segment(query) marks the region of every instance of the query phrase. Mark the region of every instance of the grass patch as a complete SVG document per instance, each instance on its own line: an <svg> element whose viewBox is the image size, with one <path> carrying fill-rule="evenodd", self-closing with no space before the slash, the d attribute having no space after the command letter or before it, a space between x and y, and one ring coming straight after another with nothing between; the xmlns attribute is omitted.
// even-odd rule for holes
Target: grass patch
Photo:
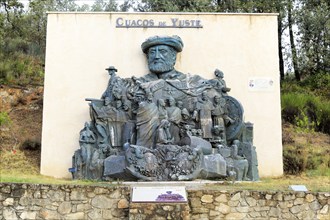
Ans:
<svg viewBox="0 0 330 220"><path fill-rule="evenodd" d="M306 175L294 176L287 175L282 177L276 178L263 178L258 182L237 182L233 183L229 182L224 182L223 184L217 183L219 184L210 184L205 187L210 189L223 190L243 190L266 191L292 191L288 189L290 185L305 185L309 191L314 192L330 192L330 178L327 176L315 176L311 177Z"/></svg>
<svg viewBox="0 0 330 220"><path fill-rule="evenodd" d="M305 185L309 191L314 192L330 192L330 180L329 176L314 176L302 175L300 176L285 176L278 178L263 178L258 182L233 182L225 181L221 183L220 182L208 183L203 186L197 186L198 188L202 188L216 190L243 190L266 191L291 191L287 188L291 185ZM39 184L48 184L71 185L100 186L105 187L114 187L118 186L123 185L121 181L105 182L90 181L84 180L80 180L58 179L38 174L32 175L28 175L12 172L14 173L1 173L0 178L0 182L24 183ZM194 188L194 186L188 188Z"/></svg>
<svg viewBox="0 0 330 220"><path fill-rule="evenodd" d="M55 178L38 174L24 174L16 172L8 172L4 171L6 172L1 172L0 177L0 182L22 183L41 184L45 184L66 185L86 185L101 186L105 186L109 187L113 186L117 186L121 183L116 181L112 182L101 182L90 180L76 180L59 178Z"/></svg>
<svg viewBox="0 0 330 220"><path fill-rule="evenodd" d="M8 125L11 124L11 120L7 112L0 112L0 126L4 125Z"/></svg>
<svg viewBox="0 0 330 220"><path fill-rule="evenodd" d="M291 125L285 124L283 126L283 134L285 134L283 137L283 155L284 173L291 175L297 175L305 173L309 176L318 176L316 175L326 176L330 177L330 150L329 146L330 142L329 135L324 134L316 132L309 132L303 131L297 132L297 128Z"/></svg>
<svg viewBox="0 0 330 220"><path fill-rule="evenodd" d="M24 152L20 150L12 149L14 150L1 150L0 153L0 166L1 174L6 173L15 173L29 175L34 175L39 173L39 164L37 164L38 158L29 157L27 156L28 152Z"/></svg>

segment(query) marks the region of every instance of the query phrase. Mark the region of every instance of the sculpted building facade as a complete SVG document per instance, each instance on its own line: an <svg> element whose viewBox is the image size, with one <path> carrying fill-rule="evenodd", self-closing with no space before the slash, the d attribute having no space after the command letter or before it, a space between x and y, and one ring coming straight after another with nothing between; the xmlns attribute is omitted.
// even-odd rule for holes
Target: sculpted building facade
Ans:
<svg viewBox="0 0 330 220"><path fill-rule="evenodd" d="M184 45L179 36L152 36L142 43L141 47L147 58L149 73L141 77L120 78L117 74L117 70L113 65L106 69L110 77L106 88L100 99L88 98L90 111L90 121L86 122L79 135L79 149L75 151L73 158L73 165L70 170L75 179L94 179L103 180L112 179L158 181L181 180L192 180L197 178L210 179L228 178L239 180L259 180L258 165L256 153L253 143L253 124L243 121L243 108L239 101L229 95L231 89L226 85L223 72L218 69L214 70L214 79L205 79L201 76L178 72L174 67L178 53L182 52Z"/></svg>

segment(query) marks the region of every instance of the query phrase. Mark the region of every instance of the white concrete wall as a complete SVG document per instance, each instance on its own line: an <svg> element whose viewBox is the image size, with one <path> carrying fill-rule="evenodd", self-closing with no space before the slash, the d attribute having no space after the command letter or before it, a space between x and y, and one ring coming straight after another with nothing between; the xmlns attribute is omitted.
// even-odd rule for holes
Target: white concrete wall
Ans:
<svg viewBox="0 0 330 220"><path fill-rule="evenodd" d="M232 88L229 94L239 100L244 107L245 113L244 119L254 123L254 142L258 155L260 176L278 176L283 174L281 133L280 96L277 38L277 18L275 14L240 14L148 13L49 13L48 17L44 103L41 169L41 174L57 177L70 177L68 170L71 165L71 158L75 150L79 148L78 135L85 122L89 120L89 108L84 98L100 98L107 85L108 77L106 67L113 64L118 70L118 75L122 77L141 76L148 72L145 56L141 50L141 44L146 38L156 35L179 35L184 43L183 52L179 53L176 65L176 69L182 72L201 75L205 78L213 78L213 72L215 68L221 69L225 74L225 78L228 87ZM200 20L202 28L116 28L116 20L120 17L127 20L152 19L156 26L160 20L171 25L171 18L194 20ZM265 79L273 80L273 86L249 88L249 79Z"/></svg>

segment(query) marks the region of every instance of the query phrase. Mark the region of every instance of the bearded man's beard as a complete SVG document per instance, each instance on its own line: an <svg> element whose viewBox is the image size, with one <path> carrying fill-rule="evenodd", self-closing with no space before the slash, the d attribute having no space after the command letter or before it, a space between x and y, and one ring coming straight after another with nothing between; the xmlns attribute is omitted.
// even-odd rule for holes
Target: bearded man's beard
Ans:
<svg viewBox="0 0 330 220"><path fill-rule="evenodd" d="M168 72L172 70L173 70L175 61L168 60L162 61L162 60L160 61L152 61L148 63L149 69L151 72L156 73L161 73Z"/></svg>

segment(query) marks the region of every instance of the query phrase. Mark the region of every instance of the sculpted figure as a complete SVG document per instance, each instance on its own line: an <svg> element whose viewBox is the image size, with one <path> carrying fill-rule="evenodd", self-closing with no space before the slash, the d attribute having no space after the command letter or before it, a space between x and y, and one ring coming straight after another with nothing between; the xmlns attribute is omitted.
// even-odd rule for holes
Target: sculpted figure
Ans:
<svg viewBox="0 0 330 220"><path fill-rule="evenodd" d="M211 83L215 89L221 93L226 93L230 91L231 89L226 86L226 83L224 79L223 80L224 76L224 73L218 69L217 68L214 72L214 74L216 77L216 79L211 80Z"/></svg>
<svg viewBox="0 0 330 220"><path fill-rule="evenodd" d="M122 140L124 129L123 131L124 125L129 119L129 115L125 111L123 108L123 104L121 100L117 100L115 101L116 107L116 117L111 121L113 122L108 122L113 124L115 129L114 130L114 136L112 139L112 146L116 146L117 147L122 146L124 142L123 139Z"/></svg>
<svg viewBox="0 0 330 220"><path fill-rule="evenodd" d="M187 109L191 117L191 120L195 121L193 122L197 122L199 121L198 108L197 104L197 100L196 100L193 98L188 100L188 105Z"/></svg>
<svg viewBox="0 0 330 220"><path fill-rule="evenodd" d="M111 127L107 128L107 118L110 117L114 117L114 115L116 111L111 105L111 102L110 97L105 97L103 106L100 107L96 106L93 102L91 105L92 110L92 114L94 115L95 122L95 126L97 130L97 131L101 138L100 143L106 143L108 140L109 129L110 131L113 129L109 128Z"/></svg>
<svg viewBox="0 0 330 220"><path fill-rule="evenodd" d="M184 74L179 72L174 69L174 64L175 66L177 52L181 52L183 47L183 43L180 37L176 36L172 37L161 37L158 36L147 39L141 46L143 51L147 56L150 73L143 77L145 81L151 81L161 79L183 79L185 78Z"/></svg>
<svg viewBox="0 0 330 220"><path fill-rule="evenodd" d="M248 162L246 158L245 160L245 157L240 156L236 153L238 153L238 148L240 144L240 141L238 140L234 140L232 145L231 148L231 157L233 158L234 166L238 171L237 176L237 180L247 180L245 181L251 180L247 177L248 167Z"/></svg>
<svg viewBox="0 0 330 220"><path fill-rule="evenodd" d="M163 99L159 99L158 102L159 119L160 121L164 119L168 119L168 114L166 108L166 104L164 100Z"/></svg>
<svg viewBox="0 0 330 220"><path fill-rule="evenodd" d="M188 126L192 128L195 128L195 123L193 121L191 116L190 115L189 111L185 108L184 107L181 111L181 116L182 116L181 118L180 127L183 127Z"/></svg>
<svg viewBox="0 0 330 220"><path fill-rule="evenodd" d="M228 176L235 176L236 180L243 181L241 180L246 180L246 181L250 180L247 176L247 175L249 164L246 158L241 156L240 157L237 153L240 145L240 141L238 140L234 140L231 146L232 147L229 147L221 145L218 146L219 152L225 159L227 163L227 168Z"/></svg>
<svg viewBox="0 0 330 220"><path fill-rule="evenodd" d="M183 107L183 102L181 101L177 101L177 107L182 110L183 110L184 106Z"/></svg>
<svg viewBox="0 0 330 220"><path fill-rule="evenodd" d="M176 143L180 140L179 133L179 124L181 120L181 110L177 107L176 106L175 100L173 97L169 97L168 100L168 107L166 108L168 117L168 119L171 123L170 130L171 133L174 138L174 143Z"/></svg>
<svg viewBox="0 0 330 220"><path fill-rule="evenodd" d="M107 70L110 77L106 90L102 95L101 99L104 99L106 97L111 97L114 84L115 84L118 78L116 75L117 69L113 66L109 66L109 67L105 69Z"/></svg>
<svg viewBox="0 0 330 220"><path fill-rule="evenodd" d="M128 121L128 117L126 113L122 107L122 100L117 100L113 102L110 101L110 97L106 97L104 101L104 105L98 106L93 103L91 104L95 120L95 126L101 138L100 144L108 143L112 146L122 146L123 142L122 137L124 122ZM114 107L112 106L112 102L116 106Z"/></svg>
<svg viewBox="0 0 330 220"><path fill-rule="evenodd" d="M90 164L90 162L94 146L95 142L96 144L96 139L94 133L91 131L90 126L91 126L90 123L86 122L84 127L80 132L80 136L79 141L81 149L81 155L82 163L85 167L85 175L89 176L89 172L88 171Z"/></svg>
<svg viewBox="0 0 330 220"><path fill-rule="evenodd" d="M223 126L216 125L213 127L213 131L214 137L213 135L212 143L216 145L216 146L220 144L221 145L226 145L226 141L225 137L224 128Z"/></svg>
<svg viewBox="0 0 330 220"><path fill-rule="evenodd" d="M157 131L157 144L172 144L174 139L175 138L172 138L170 131L170 124L171 124L168 120L164 119L163 119L160 124Z"/></svg>
<svg viewBox="0 0 330 220"><path fill-rule="evenodd" d="M206 91L205 90L202 94L202 97L200 103L199 101L200 117L200 122L201 128L203 132L203 138L207 139L211 139L212 137L212 123L211 112L214 108L212 102L210 102Z"/></svg>
<svg viewBox="0 0 330 220"><path fill-rule="evenodd" d="M108 145L104 144L100 144L98 148L94 150L92 157L90 166L89 168L91 172L92 179L94 179L101 180L103 175L104 163L104 159L106 158L106 154L108 150Z"/></svg>
<svg viewBox="0 0 330 220"><path fill-rule="evenodd" d="M125 112L126 116L126 117L128 120L132 120L133 119L133 115L131 109L131 102L127 100L124 100L122 107Z"/></svg>
<svg viewBox="0 0 330 220"><path fill-rule="evenodd" d="M229 122L235 122L227 115L228 109L227 111L226 99L217 95L215 96L214 97L214 108L211 113L213 118L213 125L221 127L223 129L221 137L224 140L226 140L226 124Z"/></svg>
<svg viewBox="0 0 330 220"><path fill-rule="evenodd" d="M149 148L153 148L155 145L156 137L156 133L159 122L159 120L158 107L154 103L150 101L152 94L148 94L149 98L145 101L140 102L139 105L137 112L136 118L137 118L136 122L137 136L137 145L143 146Z"/></svg>

